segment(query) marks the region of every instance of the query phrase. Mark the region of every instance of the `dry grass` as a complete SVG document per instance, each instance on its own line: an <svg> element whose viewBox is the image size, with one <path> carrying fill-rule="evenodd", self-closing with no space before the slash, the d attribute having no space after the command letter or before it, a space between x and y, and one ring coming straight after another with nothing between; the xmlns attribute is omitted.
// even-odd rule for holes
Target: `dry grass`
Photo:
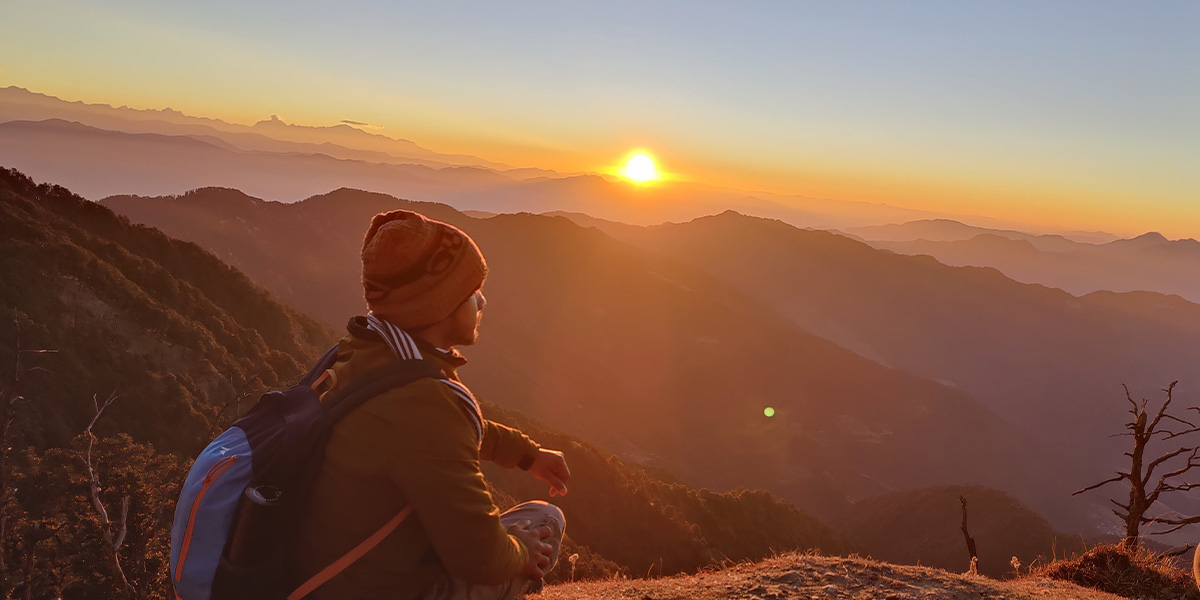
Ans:
<svg viewBox="0 0 1200 600"><path fill-rule="evenodd" d="M1200 600L1200 593L1190 573L1180 568L1170 558L1143 549L1131 550L1119 545L1099 545L1075 558L1057 561L1031 570L1030 576L1062 580L1126 597L1143 600Z"/></svg>
<svg viewBox="0 0 1200 600"><path fill-rule="evenodd" d="M613 579L546 586L540 595L530 596L530 600L1123 600L1119 596L1078 586L1069 582L1030 577L1015 581L999 581L985 577L964 575L926 567L894 565L869 559L830 557L813 554L788 553L753 563L740 563L721 569L702 571L694 575L681 575L655 579Z"/></svg>

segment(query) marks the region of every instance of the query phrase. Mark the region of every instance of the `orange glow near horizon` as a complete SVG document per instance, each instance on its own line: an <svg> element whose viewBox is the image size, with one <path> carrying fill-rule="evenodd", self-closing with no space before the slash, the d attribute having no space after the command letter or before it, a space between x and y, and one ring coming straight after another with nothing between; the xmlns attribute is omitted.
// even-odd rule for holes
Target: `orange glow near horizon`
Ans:
<svg viewBox="0 0 1200 600"><path fill-rule="evenodd" d="M774 201L805 203L806 199L883 204L930 213L927 218L946 217L981 224L1044 232L1075 230L1102 230L1126 237L1157 230L1171 238L1199 237L1200 210L1175 183L1140 182L1139 189L1114 184L1100 189L1086 176L1091 165L1060 161L1053 168L1074 175L1057 177L1029 167L1022 169L993 156L1008 168L1002 175L942 162L933 167L918 160L882 162L879 158L852 163L841 157L811 156L793 157L784 153L721 155L665 139L643 139L671 157L672 171L663 170L657 156L628 138L595 143L582 139L558 140L532 135L517 135L509 129L484 127L481 121L468 131L433 117L417 124L386 111L352 110L344 114L386 126L373 132L386 137L419 139L420 145L436 152L472 155L516 168L532 167L553 170L564 175L599 173L616 177L648 193L664 184L693 184L777 196ZM139 96L136 89L119 102L100 94L84 93L68 85L35 85L24 83L32 91L83 103L131 106L140 111L169 106L188 115L222 120L232 125L248 127L266 118L273 106L235 106L198 95L185 97ZM291 107L281 118L290 124L312 127L332 126L339 122L326 102L311 106ZM1129 204L1129 197L1157 198L1155 210ZM595 157L622 155L622 162L606 162Z"/></svg>

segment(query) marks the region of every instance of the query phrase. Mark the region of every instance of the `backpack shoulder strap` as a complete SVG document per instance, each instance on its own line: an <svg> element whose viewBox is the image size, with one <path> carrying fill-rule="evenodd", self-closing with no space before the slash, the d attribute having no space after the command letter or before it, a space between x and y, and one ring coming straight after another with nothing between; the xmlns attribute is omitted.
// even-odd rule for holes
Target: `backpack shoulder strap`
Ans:
<svg viewBox="0 0 1200 600"><path fill-rule="evenodd" d="M355 378L343 388L331 394L324 404L325 415L320 426L330 427L363 403L372 398L394 388L401 387L425 378L442 379L444 375L440 368L427 360L412 359L400 361L391 362Z"/></svg>
<svg viewBox="0 0 1200 600"><path fill-rule="evenodd" d="M325 352L322 356L309 370L300 380L300 385L311 386L315 380L336 362L338 348L338 344L334 344L330 349Z"/></svg>

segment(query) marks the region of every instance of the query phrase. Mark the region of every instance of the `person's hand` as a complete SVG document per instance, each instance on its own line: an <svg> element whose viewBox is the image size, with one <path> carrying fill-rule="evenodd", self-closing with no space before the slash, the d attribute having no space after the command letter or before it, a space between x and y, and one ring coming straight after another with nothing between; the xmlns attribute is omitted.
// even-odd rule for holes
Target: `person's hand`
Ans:
<svg viewBox="0 0 1200 600"><path fill-rule="evenodd" d="M520 573L538 581L543 578L550 564L550 560L553 550L550 544L543 541L553 535L552 529L548 526L544 526L534 529L530 528L530 521L522 520L508 527L508 533L522 542L529 551L529 559Z"/></svg>
<svg viewBox="0 0 1200 600"><path fill-rule="evenodd" d="M543 448L539 450L528 471L534 476L550 485L550 497L566 495L568 491L567 484L570 477L570 472L562 452Z"/></svg>

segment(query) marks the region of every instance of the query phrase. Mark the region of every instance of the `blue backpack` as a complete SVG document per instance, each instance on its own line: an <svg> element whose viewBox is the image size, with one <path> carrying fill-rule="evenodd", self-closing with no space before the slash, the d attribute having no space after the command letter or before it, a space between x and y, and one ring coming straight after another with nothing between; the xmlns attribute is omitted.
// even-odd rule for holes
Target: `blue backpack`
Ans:
<svg viewBox="0 0 1200 600"><path fill-rule="evenodd" d="M359 546L299 587L286 567L288 537L320 462L330 427L363 402L386 391L425 378L443 378L437 366L423 360L403 360L386 365L353 380L336 392L318 395L317 390L330 378L338 350L334 345L293 388L266 393L252 409L210 443L196 459L183 486L176 510L172 530L170 569L178 600L299 599L329 579L375 546L409 514L407 508Z"/></svg>

